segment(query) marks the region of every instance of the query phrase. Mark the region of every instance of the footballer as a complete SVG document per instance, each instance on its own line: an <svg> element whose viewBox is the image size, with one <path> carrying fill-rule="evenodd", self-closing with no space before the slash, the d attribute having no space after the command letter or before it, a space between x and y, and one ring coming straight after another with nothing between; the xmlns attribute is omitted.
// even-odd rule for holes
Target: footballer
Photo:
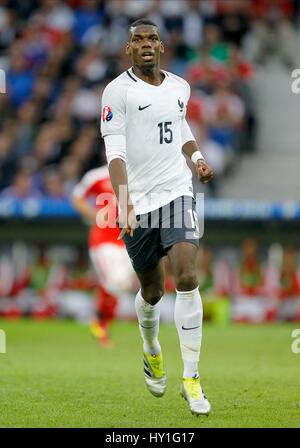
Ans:
<svg viewBox="0 0 300 448"><path fill-rule="evenodd" d="M168 256L171 265L176 287L175 322L178 333L183 364L183 377L181 385L181 395L185 398L192 413L207 416L212 408L200 385L199 362L202 332L202 305L196 273L196 258L199 242L199 232L192 183L192 173L186 162L184 154L195 164L200 180L205 183L213 177L213 172L205 161L185 118L186 110L190 95L190 86L185 80L160 68L160 57L164 50L157 24L147 19L140 19L130 25L126 53L130 57L132 66L107 85L103 93L102 106L101 133L104 138L111 182L119 203L119 225L122 229L121 234L134 269L139 279L141 287L135 298L135 305L143 346L144 379L149 390L156 397L164 396L167 384L167 376L164 368L162 350L159 339L160 302L164 294L164 282L163 257Z"/></svg>

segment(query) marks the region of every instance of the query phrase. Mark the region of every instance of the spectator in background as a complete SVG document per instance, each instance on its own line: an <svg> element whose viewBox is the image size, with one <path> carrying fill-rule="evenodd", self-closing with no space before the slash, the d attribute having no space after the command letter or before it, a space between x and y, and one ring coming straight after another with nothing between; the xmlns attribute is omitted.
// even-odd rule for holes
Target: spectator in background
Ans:
<svg viewBox="0 0 300 448"><path fill-rule="evenodd" d="M203 29L204 23L203 17L200 13L200 4L198 0L188 0L188 9L186 13L183 18L183 41L188 47L193 49L198 48L201 46L203 38Z"/></svg>
<svg viewBox="0 0 300 448"><path fill-rule="evenodd" d="M85 52L80 56L76 62L76 71L79 76L91 87L103 81L107 78L107 74L109 66L107 60L103 54L101 45L97 44L98 45L89 46Z"/></svg>
<svg viewBox="0 0 300 448"><path fill-rule="evenodd" d="M183 76L186 72L186 68L189 56L189 47L185 43L183 39L182 30L179 28L174 28L169 31L168 36L169 54L169 60L167 66L169 71L175 71L179 75Z"/></svg>
<svg viewBox="0 0 300 448"><path fill-rule="evenodd" d="M70 110L72 117L73 117L80 122L85 123L96 121L99 116L99 107L100 101L97 89L93 90L86 88L81 88L75 95L71 103L71 110Z"/></svg>
<svg viewBox="0 0 300 448"><path fill-rule="evenodd" d="M242 251L240 265L236 274L235 284L232 292L234 296L232 310L232 316L234 321L239 322L245 322L256 323L274 320L276 313L276 304L274 298L267 297L265 285L265 270L260 259L256 240L249 238L244 241L242 245Z"/></svg>
<svg viewBox="0 0 300 448"><path fill-rule="evenodd" d="M229 43L241 47L245 36L249 29L249 17L248 19L250 5L249 1L245 0L227 0L219 2L218 7L217 23L221 30L224 40Z"/></svg>
<svg viewBox="0 0 300 448"><path fill-rule="evenodd" d="M94 140L92 136L86 135L83 131L73 143L71 146L70 150L70 154L74 157L80 162L82 169L86 170L89 166L89 162L92 156L93 151L94 147Z"/></svg>
<svg viewBox="0 0 300 448"><path fill-rule="evenodd" d="M8 186L14 176L16 168L16 161L13 155L13 148L14 140L13 136L6 132L2 132L0 135L0 190Z"/></svg>
<svg viewBox="0 0 300 448"><path fill-rule="evenodd" d="M203 44L200 48L200 52L203 58L209 58L216 62L223 63L227 62L229 58L229 46L227 42L225 42L222 34L222 30L218 27L216 23L210 22L212 23L207 23L204 27Z"/></svg>
<svg viewBox="0 0 300 448"><path fill-rule="evenodd" d="M64 192L62 177L59 171L57 171L57 167L51 167L45 171L43 182L44 180L43 186L44 194L46 198L53 200L57 202L63 202L67 200L67 197Z"/></svg>
<svg viewBox="0 0 300 448"><path fill-rule="evenodd" d="M45 35L43 34L41 24L35 20L31 20L26 27L22 30L22 38L23 56L28 66L32 70L36 70L42 67L46 62L48 57L48 53L50 49Z"/></svg>
<svg viewBox="0 0 300 448"><path fill-rule="evenodd" d="M257 295L261 292L261 288L263 285L263 272L261 264L259 258L258 250L258 246L257 242L253 239L248 239L243 242L242 248L242 252L241 261L239 272L239 287L242 293L252 296Z"/></svg>
<svg viewBox="0 0 300 448"><path fill-rule="evenodd" d="M292 22L294 7L292 0L274 0L271 2L268 0L252 0L250 10L253 21L253 38L250 47L250 51L253 59L258 63L263 64L266 60L268 54L272 51L277 51L283 63L290 69L296 67L297 60L296 39L296 33Z"/></svg>
<svg viewBox="0 0 300 448"><path fill-rule="evenodd" d="M207 125L209 138L223 147L226 152L227 163L230 163L239 151L239 141L243 124L245 109L243 101L233 92L228 80L224 79L218 82L215 92L210 96L206 97L204 103L204 120Z"/></svg>
<svg viewBox="0 0 300 448"><path fill-rule="evenodd" d="M71 116L67 115L58 120L53 120L52 124L53 124L55 135L60 147L60 151L59 162L63 156L69 152L70 145L71 145L74 139L75 129Z"/></svg>
<svg viewBox="0 0 300 448"><path fill-rule="evenodd" d="M299 22L300 8L300 1L298 0L292 0L294 11L293 17L293 21L296 26L299 26Z"/></svg>
<svg viewBox="0 0 300 448"><path fill-rule="evenodd" d="M159 8L159 1L155 0L124 0L124 11L125 11L128 18L129 22L132 22L138 19L138 18L147 16L151 15L151 13L155 11L158 6Z"/></svg>
<svg viewBox="0 0 300 448"><path fill-rule="evenodd" d="M17 18L15 9L6 8L6 9L2 6L0 6L0 50L3 50L7 48L12 44L16 37L17 28L16 23Z"/></svg>
<svg viewBox="0 0 300 448"><path fill-rule="evenodd" d="M195 137L201 148L201 152L213 170L216 175L206 186L207 192L210 196L214 197L218 195L218 179L225 173L227 162L224 151L221 145L209 138L204 121L204 105L205 97L196 93L193 93L189 101L187 109L187 119ZM195 192L200 189L197 181L194 186Z"/></svg>
<svg viewBox="0 0 300 448"><path fill-rule="evenodd" d="M283 252L282 266L279 275L279 282L278 295L280 300L278 307L278 316L279 320L295 321L300 322L300 279L297 264L296 252L294 248L290 247L286 247Z"/></svg>
<svg viewBox="0 0 300 448"><path fill-rule="evenodd" d="M232 45L230 53L230 58L228 63L229 75L231 79L233 88L236 94L240 97L243 102L245 107L244 120L244 129L242 134L241 149L250 153L255 151L256 147L256 131L257 127L256 112L256 107L252 87L252 83L255 78L255 71L254 67L245 57L239 47Z"/></svg>
<svg viewBox="0 0 300 448"><path fill-rule="evenodd" d="M18 302L22 307L25 314L37 319L54 318L58 313L58 304L60 295L66 286L67 282L67 268L62 256L62 260L59 259L59 256L55 256L55 247L51 254L51 249L46 250L42 245L34 258L27 267L28 271L28 279L26 287L19 292Z"/></svg>
<svg viewBox="0 0 300 448"><path fill-rule="evenodd" d="M219 261L214 261L213 250L206 246L200 249L198 257L199 289L202 294L204 318L212 321L216 323L228 323L230 306L229 300L230 284L230 270L228 264L221 257Z"/></svg>
<svg viewBox="0 0 300 448"><path fill-rule="evenodd" d="M128 18L126 14L126 0L116 0L113 2L107 2L105 5L105 14L103 26L93 26L85 35L82 41L82 45L86 47L89 45L96 45L101 43L104 54L108 57L114 59L123 47L127 37L127 33L126 31L128 23Z"/></svg>
<svg viewBox="0 0 300 448"><path fill-rule="evenodd" d="M49 77L45 75L39 75L36 79L34 87L32 92L31 99L36 102L40 106L40 110L42 109L46 112L48 108L52 102L54 98L54 84L53 80Z"/></svg>
<svg viewBox="0 0 300 448"><path fill-rule="evenodd" d="M165 29L169 32L175 29L182 31L183 27L183 19L188 10L188 6L187 3L180 0L174 0L171 2L159 2L160 13L161 13Z"/></svg>
<svg viewBox="0 0 300 448"><path fill-rule="evenodd" d="M3 190L0 195L1 199L22 200L33 198L40 199L42 196L40 192L32 186L32 182L30 173L22 169L23 170L17 171L15 176L11 185Z"/></svg>
<svg viewBox="0 0 300 448"><path fill-rule="evenodd" d="M66 116L69 116L71 112L73 101L74 101L78 91L80 88L81 83L79 78L75 76L70 76L65 79L59 95L56 100L51 107L49 112L52 118L60 119Z"/></svg>
<svg viewBox="0 0 300 448"><path fill-rule="evenodd" d="M55 126L51 122L43 125L36 139L35 144L33 150L33 155L36 161L36 169L39 170L44 167L48 165L52 164L58 161L60 156L60 147Z"/></svg>
<svg viewBox="0 0 300 448"><path fill-rule="evenodd" d="M17 157L22 156L28 153L32 148L33 143L35 138L38 131L39 109L38 104L30 99L22 104L19 108L17 112L17 120L18 124L17 131L16 148L14 153Z"/></svg>
<svg viewBox="0 0 300 448"><path fill-rule="evenodd" d="M33 74L29 69L29 65L26 60L22 53L22 46L19 44L14 44L11 49L10 60L10 66L6 78L8 95L11 102L15 107L17 107L30 98L34 87L35 78Z"/></svg>
<svg viewBox="0 0 300 448"><path fill-rule="evenodd" d="M79 159L71 155L70 155L63 158L60 165L60 171L63 183L64 193L65 195L70 196L73 189L78 182L82 171L82 167Z"/></svg>
<svg viewBox="0 0 300 448"><path fill-rule="evenodd" d="M44 26L51 36L53 40L60 39L60 34L71 31L74 25L74 14L71 8L64 1L58 0L41 0L41 7L38 12L43 19Z"/></svg>
<svg viewBox="0 0 300 448"><path fill-rule="evenodd" d="M90 29L97 26L101 26L104 20L104 16L103 9L99 9L99 2L96 0L82 0L80 6L75 13L74 35L76 43L82 44L86 36Z"/></svg>

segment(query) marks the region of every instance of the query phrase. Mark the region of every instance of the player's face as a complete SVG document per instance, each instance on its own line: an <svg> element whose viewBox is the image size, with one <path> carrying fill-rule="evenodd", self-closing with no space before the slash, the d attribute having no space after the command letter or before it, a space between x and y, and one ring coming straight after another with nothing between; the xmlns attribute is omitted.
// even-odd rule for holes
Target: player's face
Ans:
<svg viewBox="0 0 300 448"><path fill-rule="evenodd" d="M158 65L160 60L160 54L164 52L164 48L157 28L150 25L144 25L133 28L131 33L130 40L127 45L126 52L131 58L133 65L144 67L153 67Z"/></svg>

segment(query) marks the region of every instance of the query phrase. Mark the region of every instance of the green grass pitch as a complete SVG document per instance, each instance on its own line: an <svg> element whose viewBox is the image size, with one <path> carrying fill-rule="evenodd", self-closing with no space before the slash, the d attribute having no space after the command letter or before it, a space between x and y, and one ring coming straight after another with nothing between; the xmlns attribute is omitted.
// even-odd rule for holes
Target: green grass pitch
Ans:
<svg viewBox="0 0 300 448"><path fill-rule="evenodd" d="M119 322L114 324L112 331L115 346L111 349L102 349L90 334L87 326L65 321L37 322L27 320L12 322L0 320L0 328L5 329L7 340L7 354L0 354L0 427L148 427L194 428L201 427L300 427L300 354L293 354L291 350L291 332L298 325L244 326L215 327L208 324L204 325L201 362L202 383L213 409L209 417L196 417L191 415L185 401L179 396L179 389L182 367L176 330L173 325L161 325L160 338L163 350L168 378L168 388L165 396L158 399L150 395L143 382L141 347L140 337L136 322Z"/></svg>

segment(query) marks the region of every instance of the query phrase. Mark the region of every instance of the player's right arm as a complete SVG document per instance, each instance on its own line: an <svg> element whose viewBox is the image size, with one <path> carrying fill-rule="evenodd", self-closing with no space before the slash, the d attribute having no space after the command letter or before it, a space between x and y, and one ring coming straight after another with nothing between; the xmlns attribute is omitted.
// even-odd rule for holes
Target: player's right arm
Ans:
<svg viewBox="0 0 300 448"><path fill-rule="evenodd" d="M73 189L73 190L70 196L70 199L74 207L80 214L84 218L93 223L95 222L96 218L96 212L97 214L96 208L91 205L87 198L88 198L93 182L91 182L91 177L89 173L86 173Z"/></svg>
<svg viewBox="0 0 300 448"><path fill-rule="evenodd" d="M119 86L114 83L110 83L104 90L102 98L101 133L105 142L106 154L111 183L115 194L117 198L119 207L119 226L122 228L121 237L126 233L132 236L136 226L136 220L133 206L128 191L128 182L126 164L126 113L125 100L126 90L123 86Z"/></svg>

